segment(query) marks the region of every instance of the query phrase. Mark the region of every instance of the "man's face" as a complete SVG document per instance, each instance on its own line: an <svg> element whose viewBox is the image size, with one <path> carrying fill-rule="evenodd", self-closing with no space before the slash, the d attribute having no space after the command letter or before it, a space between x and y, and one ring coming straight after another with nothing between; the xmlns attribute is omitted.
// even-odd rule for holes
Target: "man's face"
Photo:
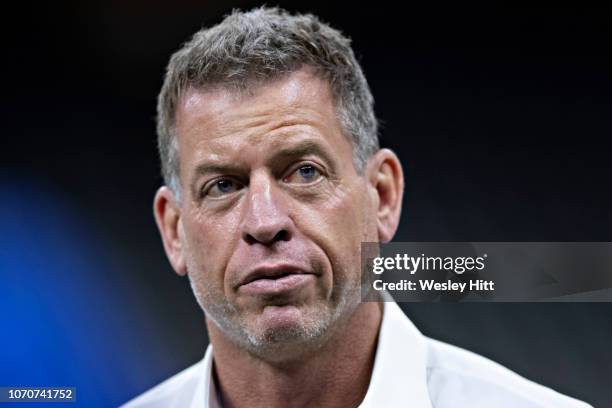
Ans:
<svg viewBox="0 0 612 408"><path fill-rule="evenodd" d="M351 144L342 131L328 84L302 69L276 82L257 87L252 95L240 96L223 89L201 91L191 90L185 95L177 109L176 124L180 155L181 193L179 232L184 260L196 297L208 316L226 336L257 353L321 337L332 324L350 313L359 302L360 274L360 242L377 240L375 194L364 176L359 175L354 167Z"/></svg>

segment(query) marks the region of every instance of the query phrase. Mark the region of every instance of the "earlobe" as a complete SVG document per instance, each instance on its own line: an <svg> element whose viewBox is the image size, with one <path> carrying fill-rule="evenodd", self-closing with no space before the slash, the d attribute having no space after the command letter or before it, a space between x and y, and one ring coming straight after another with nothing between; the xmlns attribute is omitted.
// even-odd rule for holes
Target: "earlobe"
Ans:
<svg viewBox="0 0 612 408"><path fill-rule="evenodd" d="M154 199L154 215L162 240L166 254L172 266L176 273L182 276L186 275L186 267L183 252L183 244L181 227L181 210L173 192L168 186L163 186L158 189Z"/></svg>
<svg viewBox="0 0 612 408"><path fill-rule="evenodd" d="M400 161L394 152L388 149L380 149L370 160L370 165L368 170L370 174L370 181L376 194L377 202L376 214L377 220L378 237L380 242L389 242L394 236L398 226L400 217L403 197L404 183L403 173Z"/></svg>

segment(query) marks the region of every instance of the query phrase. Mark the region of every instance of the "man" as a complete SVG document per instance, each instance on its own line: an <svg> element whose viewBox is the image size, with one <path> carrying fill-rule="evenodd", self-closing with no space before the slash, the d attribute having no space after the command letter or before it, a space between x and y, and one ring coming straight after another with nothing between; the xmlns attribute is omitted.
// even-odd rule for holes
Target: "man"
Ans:
<svg viewBox="0 0 612 408"><path fill-rule="evenodd" d="M282 10L263 8L246 13L235 12L217 26L200 31L171 58L157 108L159 145L165 184L155 195L154 212L168 258L178 275L188 275L196 298L205 313L211 343L203 360L125 405L131 407L487 407L583 407L588 405L528 381L484 358L422 336L394 302L361 302L360 243L390 241L398 227L403 193L403 173L395 153L379 147L371 92L346 38L311 15L292 16Z"/></svg>

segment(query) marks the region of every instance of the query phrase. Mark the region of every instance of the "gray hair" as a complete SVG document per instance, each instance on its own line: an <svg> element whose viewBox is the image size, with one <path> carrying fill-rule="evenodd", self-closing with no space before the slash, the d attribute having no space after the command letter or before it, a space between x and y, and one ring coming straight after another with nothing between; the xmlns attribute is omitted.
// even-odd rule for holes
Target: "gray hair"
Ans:
<svg viewBox="0 0 612 408"><path fill-rule="evenodd" d="M344 132L352 143L354 164L359 173L363 171L369 157L379 149L376 119L373 108L374 101L362 70L350 46L350 40L311 14L293 15L282 9L262 7L245 12L235 10L220 23L210 28L200 30L171 57L158 99L157 116L158 145L164 182L178 195L180 194L178 145L175 134L175 117L177 105L186 91L192 87L198 89L219 86L236 91L246 91L248 87L266 83L307 66L314 69L316 74L329 83L337 108L337 114Z"/></svg>

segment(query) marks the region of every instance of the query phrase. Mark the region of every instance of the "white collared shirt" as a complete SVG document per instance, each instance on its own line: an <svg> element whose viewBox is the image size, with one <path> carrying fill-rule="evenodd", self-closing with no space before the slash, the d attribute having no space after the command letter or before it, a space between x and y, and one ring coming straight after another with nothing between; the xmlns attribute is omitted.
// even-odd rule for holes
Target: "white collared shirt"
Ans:
<svg viewBox="0 0 612 408"><path fill-rule="evenodd" d="M494 362L471 352L426 337L418 331L395 302L386 302L380 330L372 375L366 395L359 408L393 408L397 407L440 408L459 408L463 407L478 408L568 407L585 408L591 405L558 393L553 390L530 381ZM125 404L122 408L221 408L212 375L213 351L210 345L202 360Z"/></svg>

